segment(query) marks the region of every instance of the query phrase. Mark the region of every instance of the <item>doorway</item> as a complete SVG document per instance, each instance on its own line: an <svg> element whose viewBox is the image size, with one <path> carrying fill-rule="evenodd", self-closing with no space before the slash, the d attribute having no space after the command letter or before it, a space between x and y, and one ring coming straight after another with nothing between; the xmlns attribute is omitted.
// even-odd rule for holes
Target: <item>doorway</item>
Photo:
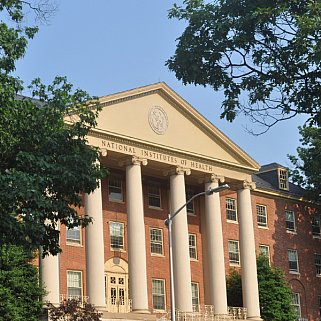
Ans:
<svg viewBox="0 0 321 321"><path fill-rule="evenodd" d="M109 312L116 313L127 313L131 311L131 300L129 300L128 289L128 264L123 260L117 257L109 260L105 263L105 280L106 302L107 308Z"/></svg>

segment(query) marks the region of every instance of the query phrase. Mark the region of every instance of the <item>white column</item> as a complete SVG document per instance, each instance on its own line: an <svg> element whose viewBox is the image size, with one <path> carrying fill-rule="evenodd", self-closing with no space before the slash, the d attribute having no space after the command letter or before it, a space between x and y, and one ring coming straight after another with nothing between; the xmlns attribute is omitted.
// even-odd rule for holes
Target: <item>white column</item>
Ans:
<svg viewBox="0 0 321 321"><path fill-rule="evenodd" d="M243 182L243 189L238 190L238 211L239 221L240 243L241 268L242 274L242 282L243 304L247 309L247 318L250 320L262 320L260 317L260 311L259 298L257 274L256 262L255 239L254 237L253 220L250 189L255 187L255 183Z"/></svg>
<svg viewBox="0 0 321 321"><path fill-rule="evenodd" d="M93 222L88 225L85 230L86 234L86 258L87 290L87 294L89 297L89 302L93 304L97 307L105 307L106 303L105 296L105 288L104 265L105 260L104 257L103 222L102 206L101 183L99 181L99 187L89 194L85 194L85 214L93 218Z"/></svg>
<svg viewBox="0 0 321 321"><path fill-rule="evenodd" d="M130 162L126 167L126 197L128 220L128 246L129 280L129 289L132 301L132 308L133 312L142 313L149 313L148 308L147 280L146 261L145 229L144 218L143 196L142 189L141 165L147 165L147 160L133 157Z"/></svg>
<svg viewBox="0 0 321 321"><path fill-rule="evenodd" d="M211 303L214 307L214 313L218 315L227 315L227 304L226 281L225 272L224 253L223 240L221 216L220 199L219 193L215 193L209 196L205 196L205 217L206 221L208 254L207 261L208 259L209 280L208 280L211 297ZM211 175L210 182L205 183L205 191L210 188L215 189L218 185L219 176Z"/></svg>
<svg viewBox="0 0 321 321"><path fill-rule="evenodd" d="M55 306L59 306L60 300L60 282L59 259L60 255L58 254L54 256L52 255L47 256L44 258L42 258L42 251L40 251L40 274L42 287L45 289L46 293L43 298L43 301L52 303Z"/></svg>
<svg viewBox="0 0 321 321"><path fill-rule="evenodd" d="M174 276L175 295L176 307L179 310L186 312L192 312L191 274L189 250L189 238L188 234L187 211L185 206L181 211L173 220L173 254ZM186 202L185 183L184 174L190 175L190 170L181 168L176 168L175 173L170 176L170 197L171 213L173 213Z"/></svg>

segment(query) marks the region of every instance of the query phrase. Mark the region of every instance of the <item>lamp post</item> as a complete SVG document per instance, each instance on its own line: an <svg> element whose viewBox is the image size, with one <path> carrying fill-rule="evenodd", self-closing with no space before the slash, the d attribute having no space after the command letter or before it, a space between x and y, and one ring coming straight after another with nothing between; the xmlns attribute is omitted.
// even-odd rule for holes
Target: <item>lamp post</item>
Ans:
<svg viewBox="0 0 321 321"><path fill-rule="evenodd" d="M168 230L169 253L170 271L170 291L171 313L171 321L176 321L175 308L176 310L175 304L174 281L173 264L173 260L172 237L172 223L175 216L179 214L184 207L185 207L196 198L203 195L209 196L215 193L218 193L226 189L230 188L228 184L224 184L213 189L211 188L206 191L201 192L193 196L184 204L179 208L171 215L170 213L165 221L165 225L167 226Z"/></svg>

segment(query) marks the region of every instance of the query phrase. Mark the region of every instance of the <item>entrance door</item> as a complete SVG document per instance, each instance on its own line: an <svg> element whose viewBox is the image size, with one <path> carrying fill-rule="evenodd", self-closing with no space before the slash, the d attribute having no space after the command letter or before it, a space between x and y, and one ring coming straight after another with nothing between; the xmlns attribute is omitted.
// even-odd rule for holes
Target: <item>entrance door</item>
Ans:
<svg viewBox="0 0 321 321"><path fill-rule="evenodd" d="M106 281L106 289L107 307L109 312L118 313L125 313L130 312L130 307L128 297L128 288L127 275L119 273L108 273L105 275Z"/></svg>

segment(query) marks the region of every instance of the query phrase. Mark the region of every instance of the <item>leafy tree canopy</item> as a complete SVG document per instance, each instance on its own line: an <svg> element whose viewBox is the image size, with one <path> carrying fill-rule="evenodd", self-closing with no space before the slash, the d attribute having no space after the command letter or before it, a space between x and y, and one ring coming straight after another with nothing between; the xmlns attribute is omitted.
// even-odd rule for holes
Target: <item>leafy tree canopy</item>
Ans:
<svg viewBox="0 0 321 321"><path fill-rule="evenodd" d="M297 319L297 315L292 305L292 292L285 280L283 271L281 269L272 267L269 264L268 257L261 255L257 259L257 269L259 292L261 318L265 321L294 321ZM236 271L233 271L227 279L228 304L235 306L242 306L242 287L240 274Z"/></svg>
<svg viewBox="0 0 321 321"><path fill-rule="evenodd" d="M41 299L43 292L39 285L38 274L37 268L29 262L33 257L21 247L9 246L3 246L0 250L0 321L22 321L26 320L31 321L38 321L42 311L42 304Z"/></svg>
<svg viewBox="0 0 321 321"><path fill-rule="evenodd" d="M37 31L36 27L23 27L24 9L25 5L39 13L39 7L34 7L32 2L13 0L0 0L0 11L12 19L7 23L0 21L0 211L1 215L0 234L0 245L5 244L21 245L28 249L35 249L42 245L44 254L50 253L55 254L60 252L58 222L70 228L77 226L85 226L90 222L90 218L77 216L76 209L82 205L81 193L89 193L97 187L97 183L104 171L95 163L99 157L97 149L89 148L87 144L87 134L96 124L96 118L100 108L98 102L82 90L74 90L64 77L57 77L50 86L43 85L39 79L34 80L30 87L33 99L17 96L23 88L23 83L12 75L17 60L23 57L29 39L33 37ZM68 119L68 124L63 120Z"/></svg>
<svg viewBox="0 0 321 321"><path fill-rule="evenodd" d="M185 0L182 6L175 5L170 11L169 17L187 21L187 26L179 38L175 53L167 62L168 66L184 84L192 84L212 87L215 90L223 90L225 95L221 117L233 122L238 113L243 112L253 120L269 128L278 122L293 117L298 114L306 114L311 124L321 124L321 2L317 0L269 0L263 1L247 0L243 1L228 0L205 1L201 0Z"/></svg>
<svg viewBox="0 0 321 321"><path fill-rule="evenodd" d="M305 188L307 192L306 196L310 199L320 204L321 202L321 170L320 172L321 164L321 127L312 126L312 127L304 126L299 128L301 139L300 139L302 146L297 148L298 156L289 156L290 159L295 168L291 173L291 177L294 182Z"/></svg>

